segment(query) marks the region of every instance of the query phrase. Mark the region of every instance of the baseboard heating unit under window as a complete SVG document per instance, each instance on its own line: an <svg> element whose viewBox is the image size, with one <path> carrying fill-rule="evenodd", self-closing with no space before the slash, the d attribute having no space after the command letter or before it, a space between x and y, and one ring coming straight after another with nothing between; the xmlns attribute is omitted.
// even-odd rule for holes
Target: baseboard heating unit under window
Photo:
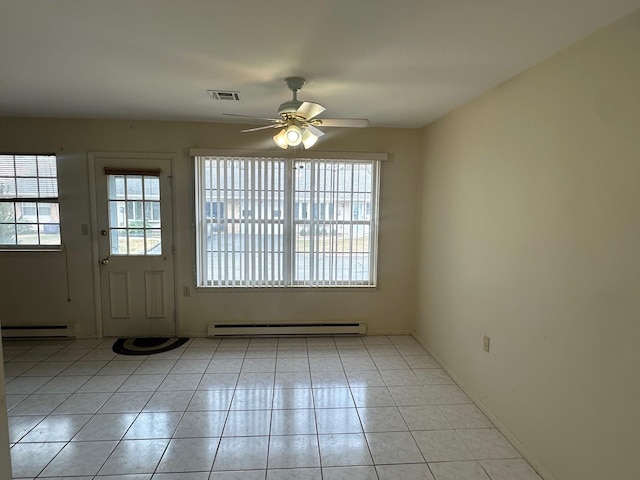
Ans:
<svg viewBox="0 0 640 480"><path fill-rule="evenodd" d="M366 335L366 322L306 322L284 323L260 323L218 322L216 323L209 323L207 333L210 337L233 336L299 336L322 335Z"/></svg>
<svg viewBox="0 0 640 480"><path fill-rule="evenodd" d="M2 326L2 338L8 338L41 337L52 337L73 338L77 338L77 334L76 323L69 325L58 325L36 326Z"/></svg>

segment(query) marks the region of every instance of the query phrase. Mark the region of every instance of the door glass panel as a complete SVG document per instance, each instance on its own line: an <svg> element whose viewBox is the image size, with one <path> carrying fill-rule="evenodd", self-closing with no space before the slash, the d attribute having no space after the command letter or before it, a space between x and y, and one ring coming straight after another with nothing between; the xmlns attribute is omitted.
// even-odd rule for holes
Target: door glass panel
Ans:
<svg viewBox="0 0 640 480"><path fill-rule="evenodd" d="M112 255L162 255L161 237L160 184L159 178L155 176L118 174L108 176L109 207L110 249Z"/></svg>

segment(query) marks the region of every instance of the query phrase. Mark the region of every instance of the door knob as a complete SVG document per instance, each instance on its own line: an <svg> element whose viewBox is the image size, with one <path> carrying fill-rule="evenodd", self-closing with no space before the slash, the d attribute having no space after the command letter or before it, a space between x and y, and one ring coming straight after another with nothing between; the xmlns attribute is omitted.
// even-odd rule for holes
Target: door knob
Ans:
<svg viewBox="0 0 640 480"><path fill-rule="evenodd" d="M107 265L109 262L109 258L104 258L106 259L102 259L100 263L103 265Z"/></svg>

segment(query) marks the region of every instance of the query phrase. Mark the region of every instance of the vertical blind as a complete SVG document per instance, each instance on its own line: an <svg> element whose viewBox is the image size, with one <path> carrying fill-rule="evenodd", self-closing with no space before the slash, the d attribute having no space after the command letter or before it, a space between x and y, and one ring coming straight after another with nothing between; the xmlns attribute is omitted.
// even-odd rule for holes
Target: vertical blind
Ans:
<svg viewBox="0 0 640 480"><path fill-rule="evenodd" d="M273 287L302 286L325 287L350 286L374 286L376 278L376 258L379 161L357 160L292 159L210 156L196 156L196 220L198 260L197 265L198 287Z"/></svg>

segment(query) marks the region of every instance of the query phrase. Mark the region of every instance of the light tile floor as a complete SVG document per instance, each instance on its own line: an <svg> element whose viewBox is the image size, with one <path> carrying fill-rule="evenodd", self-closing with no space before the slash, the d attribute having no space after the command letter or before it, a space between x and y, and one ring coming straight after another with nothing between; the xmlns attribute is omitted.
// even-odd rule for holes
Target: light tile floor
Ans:
<svg viewBox="0 0 640 480"><path fill-rule="evenodd" d="M190 480L540 480L539 476L453 381L411 336L373 336L361 337L214 339L194 339L182 347L165 353L141 357L117 355L111 349L114 339L94 340L4 341L4 354L12 464L16 479Z"/></svg>

